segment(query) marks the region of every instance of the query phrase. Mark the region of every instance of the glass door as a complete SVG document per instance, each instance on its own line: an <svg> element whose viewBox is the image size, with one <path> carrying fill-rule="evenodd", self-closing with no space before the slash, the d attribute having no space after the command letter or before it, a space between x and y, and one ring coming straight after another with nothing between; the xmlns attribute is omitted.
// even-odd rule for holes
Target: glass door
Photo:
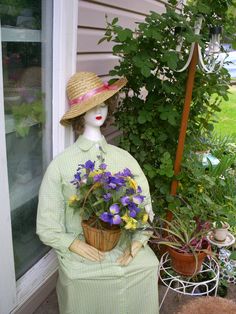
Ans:
<svg viewBox="0 0 236 314"><path fill-rule="evenodd" d="M16 280L30 269L49 249L40 242L35 232L37 205L37 197L40 184L44 172L51 158L52 145L51 140L51 114L52 58L52 0L2 0L0 6L3 83L5 130L8 178L10 201L13 245Z"/></svg>

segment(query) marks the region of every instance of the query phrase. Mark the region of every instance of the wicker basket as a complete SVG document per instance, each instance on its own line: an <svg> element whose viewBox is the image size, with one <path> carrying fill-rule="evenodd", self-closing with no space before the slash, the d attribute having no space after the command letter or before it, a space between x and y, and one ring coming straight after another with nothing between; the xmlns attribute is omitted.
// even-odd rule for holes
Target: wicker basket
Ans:
<svg viewBox="0 0 236 314"><path fill-rule="evenodd" d="M86 242L92 246L103 252L109 251L113 249L119 241L121 233L121 229L119 227L115 226L110 226L107 224L102 224L102 229L95 226L93 226L94 219L89 219L91 220L83 220L82 222L82 226Z"/></svg>

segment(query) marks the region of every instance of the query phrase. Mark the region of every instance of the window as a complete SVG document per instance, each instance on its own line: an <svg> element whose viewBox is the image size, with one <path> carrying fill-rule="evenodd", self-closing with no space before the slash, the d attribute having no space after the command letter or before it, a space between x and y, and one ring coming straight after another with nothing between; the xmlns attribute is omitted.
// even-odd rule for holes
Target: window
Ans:
<svg viewBox="0 0 236 314"><path fill-rule="evenodd" d="M13 243L16 280L20 277L38 261L49 249L42 244L35 233L35 226L37 207L37 196L43 174L51 158L52 145L51 140L51 102L52 70L51 66L52 52L52 0L2 0L0 6L3 73L3 83L5 126L8 178L10 198Z"/></svg>

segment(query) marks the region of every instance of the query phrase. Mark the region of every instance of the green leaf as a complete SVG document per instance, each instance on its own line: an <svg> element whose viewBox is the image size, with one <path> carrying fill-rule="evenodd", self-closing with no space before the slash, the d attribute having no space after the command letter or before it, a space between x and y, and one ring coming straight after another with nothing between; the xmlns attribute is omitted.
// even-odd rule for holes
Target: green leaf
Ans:
<svg viewBox="0 0 236 314"><path fill-rule="evenodd" d="M143 124L147 121L145 116L141 115L137 118L139 119L137 120L139 124Z"/></svg>
<svg viewBox="0 0 236 314"><path fill-rule="evenodd" d="M122 52L124 47L123 45L119 44L118 45L114 45L112 49L113 49L113 53L116 53L114 54Z"/></svg>
<svg viewBox="0 0 236 314"><path fill-rule="evenodd" d="M169 68L172 69L176 69L178 60L178 56L176 52L174 51L166 51L165 53L164 51L163 57L163 61L166 61Z"/></svg>
<svg viewBox="0 0 236 314"><path fill-rule="evenodd" d="M115 17L112 21L112 23L110 24L115 25L118 21L118 17Z"/></svg>
<svg viewBox="0 0 236 314"><path fill-rule="evenodd" d="M197 4L198 11L202 13L209 14L211 11L210 7L200 2L200 3Z"/></svg>
<svg viewBox="0 0 236 314"><path fill-rule="evenodd" d="M109 73L110 76L114 76L118 74L117 71L113 69L114 70L110 70Z"/></svg>
<svg viewBox="0 0 236 314"><path fill-rule="evenodd" d="M160 41L161 41L163 37L159 31L153 31L152 34L152 36L155 40Z"/></svg>
<svg viewBox="0 0 236 314"><path fill-rule="evenodd" d="M145 66L144 65L141 69L141 73L145 76L144 77L148 78L151 74L151 71L149 67Z"/></svg>
<svg viewBox="0 0 236 314"><path fill-rule="evenodd" d="M105 37L101 38L98 42L98 44L100 44L104 41L107 40L107 37Z"/></svg>
<svg viewBox="0 0 236 314"><path fill-rule="evenodd" d="M168 0L168 4L169 2L171 5L175 5L179 2L176 0Z"/></svg>
<svg viewBox="0 0 236 314"><path fill-rule="evenodd" d="M229 259L234 260L236 260L236 251L235 251L231 253L229 257Z"/></svg>
<svg viewBox="0 0 236 314"><path fill-rule="evenodd" d="M139 23L138 28L140 29L138 30L144 31L146 29L147 25L146 23Z"/></svg>
<svg viewBox="0 0 236 314"><path fill-rule="evenodd" d="M141 57L138 53L137 55L135 55L132 59L134 63L134 65L136 65L138 67L142 67L143 63L142 55Z"/></svg>
<svg viewBox="0 0 236 314"><path fill-rule="evenodd" d="M128 37L129 38L132 38L132 32L131 30L126 28L127 29L119 29L117 32L118 39L122 42L126 41Z"/></svg>
<svg viewBox="0 0 236 314"><path fill-rule="evenodd" d="M166 141L168 139L168 135L165 133L160 133L159 140L162 141Z"/></svg>

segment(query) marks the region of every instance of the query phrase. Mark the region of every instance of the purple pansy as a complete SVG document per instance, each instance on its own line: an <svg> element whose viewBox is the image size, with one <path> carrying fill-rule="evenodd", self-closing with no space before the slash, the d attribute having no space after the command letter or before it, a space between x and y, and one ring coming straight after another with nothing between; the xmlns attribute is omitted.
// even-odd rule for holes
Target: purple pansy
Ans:
<svg viewBox="0 0 236 314"><path fill-rule="evenodd" d="M81 181L81 172L77 172L74 176L74 179L78 181Z"/></svg>
<svg viewBox="0 0 236 314"><path fill-rule="evenodd" d="M126 194L129 195L133 195L135 191L134 190L133 188L128 188L130 189L126 189Z"/></svg>
<svg viewBox="0 0 236 314"><path fill-rule="evenodd" d="M107 178L111 176L111 172L104 172L104 176Z"/></svg>
<svg viewBox="0 0 236 314"><path fill-rule="evenodd" d="M86 163L84 165L84 167L86 170L93 171L95 166L95 162L93 162L90 160L86 161Z"/></svg>
<svg viewBox="0 0 236 314"><path fill-rule="evenodd" d="M122 221L121 217L120 216L116 214L117 215L114 215L112 219L112 223L116 225L120 224Z"/></svg>
<svg viewBox="0 0 236 314"><path fill-rule="evenodd" d="M141 212L140 211L140 208L137 207L135 203L131 202L130 202L128 206L129 211L130 215L132 218L136 217L137 213Z"/></svg>
<svg viewBox="0 0 236 314"><path fill-rule="evenodd" d="M116 184L112 182L111 181L108 185L108 187L112 189L116 189Z"/></svg>
<svg viewBox="0 0 236 314"><path fill-rule="evenodd" d="M95 182L101 182L103 177L103 174L96 174L93 178L93 182L97 183Z"/></svg>
<svg viewBox="0 0 236 314"><path fill-rule="evenodd" d="M113 216L112 214L105 212L101 214L100 217L100 218L102 221L111 223Z"/></svg>
<svg viewBox="0 0 236 314"><path fill-rule="evenodd" d="M100 215L100 219L105 222L112 224L116 224L117 225L121 223L122 221L120 216L116 214L114 215L113 215L109 213L105 212Z"/></svg>
<svg viewBox="0 0 236 314"><path fill-rule="evenodd" d="M112 197L111 193L107 193L103 195L103 197L104 201L108 202L111 198Z"/></svg>
<svg viewBox="0 0 236 314"><path fill-rule="evenodd" d="M100 164L99 168L102 170L104 170L108 167L107 166L105 163L101 163L103 164Z"/></svg>
<svg viewBox="0 0 236 314"><path fill-rule="evenodd" d="M115 174L116 177L133 177L133 175L129 169L127 168L125 168L121 173L121 171Z"/></svg>
<svg viewBox="0 0 236 314"><path fill-rule="evenodd" d="M136 210L137 208L136 204L130 201L130 203L128 205L129 210Z"/></svg>
<svg viewBox="0 0 236 314"><path fill-rule="evenodd" d="M81 172L78 172L78 170L74 176L74 179L71 181L70 182L75 185L78 187L76 188L79 188L81 180Z"/></svg>
<svg viewBox="0 0 236 314"><path fill-rule="evenodd" d="M113 214L114 215L119 213L120 209L119 205L117 204L112 204L109 208L109 209L112 215Z"/></svg>
<svg viewBox="0 0 236 314"><path fill-rule="evenodd" d="M123 176L128 177L126 176L133 177L133 175L129 169L127 168L125 168L122 173Z"/></svg>
<svg viewBox="0 0 236 314"><path fill-rule="evenodd" d="M142 190L140 186L138 186L137 189L137 193L142 193Z"/></svg>
<svg viewBox="0 0 236 314"><path fill-rule="evenodd" d="M110 186L110 183L113 187L115 183L116 186L114 187L113 188L125 186L125 180L123 178L119 177L112 176L109 181L110 181L108 185Z"/></svg>
<svg viewBox="0 0 236 314"><path fill-rule="evenodd" d="M137 195L133 196L133 201L134 203L139 205L140 204L143 202L144 198L144 196L140 195Z"/></svg>
<svg viewBox="0 0 236 314"><path fill-rule="evenodd" d="M128 196L124 196L120 198L120 200L123 206L125 206L129 204L130 202L130 198Z"/></svg>
<svg viewBox="0 0 236 314"><path fill-rule="evenodd" d="M134 210L130 210L132 211L129 211L129 215L130 217L135 218L137 214L138 213Z"/></svg>

